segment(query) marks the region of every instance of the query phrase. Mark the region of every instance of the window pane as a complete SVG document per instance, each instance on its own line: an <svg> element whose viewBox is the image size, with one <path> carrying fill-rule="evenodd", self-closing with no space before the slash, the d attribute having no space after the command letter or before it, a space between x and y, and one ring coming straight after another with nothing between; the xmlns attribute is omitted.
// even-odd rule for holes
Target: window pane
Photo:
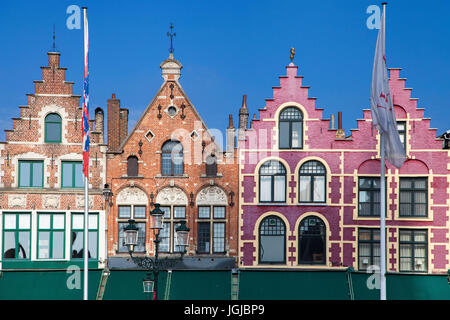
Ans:
<svg viewBox="0 0 450 320"><path fill-rule="evenodd" d="M427 235L426 231L415 231L414 234L414 241L417 242L425 242L427 241L426 237Z"/></svg>
<svg viewBox="0 0 450 320"><path fill-rule="evenodd" d="M81 214L76 214L72 215L72 220L73 218L72 224L72 228L75 229L84 229L84 216Z"/></svg>
<svg viewBox="0 0 450 320"><path fill-rule="evenodd" d="M172 163L171 154L169 153L163 153L162 156L162 175L171 175L171 169Z"/></svg>
<svg viewBox="0 0 450 320"><path fill-rule="evenodd" d="M198 223L198 252L201 253L209 253L210 251L210 224L208 223Z"/></svg>
<svg viewBox="0 0 450 320"><path fill-rule="evenodd" d="M70 163L64 163L63 161L62 166L62 187L72 187L73 175L72 164Z"/></svg>
<svg viewBox="0 0 450 320"><path fill-rule="evenodd" d="M131 206L119 206L119 218L131 218Z"/></svg>
<svg viewBox="0 0 450 320"><path fill-rule="evenodd" d="M274 201L285 201L286 186L285 182L286 178L285 176L274 176Z"/></svg>
<svg viewBox="0 0 450 320"><path fill-rule="evenodd" d="M146 229L146 223L136 223L136 225L138 228L138 235L137 244L135 247L135 251L138 252L145 252L145 247Z"/></svg>
<svg viewBox="0 0 450 320"><path fill-rule="evenodd" d="M57 214L59 215L53 215L53 229L64 229L65 227L65 215L61 214Z"/></svg>
<svg viewBox="0 0 450 320"><path fill-rule="evenodd" d="M216 252L225 252L225 224L223 223L214 223L213 226L213 237L214 235L213 244L213 251Z"/></svg>
<svg viewBox="0 0 450 320"><path fill-rule="evenodd" d="M50 232L39 232L38 247L38 258L44 259L48 259L49 258L50 240Z"/></svg>
<svg viewBox="0 0 450 320"><path fill-rule="evenodd" d="M14 259L16 256L16 247L15 249L16 243L16 233L14 232L4 232L4 237L3 242L4 240L4 244L3 258L6 259L10 258Z"/></svg>
<svg viewBox="0 0 450 320"><path fill-rule="evenodd" d="M40 214L39 217L39 229L50 229L50 215L48 214Z"/></svg>
<svg viewBox="0 0 450 320"><path fill-rule="evenodd" d="M48 123L47 121L46 126L46 141L54 142L58 142L61 141L61 124L59 123Z"/></svg>
<svg viewBox="0 0 450 320"><path fill-rule="evenodd" d="M182 252L184 249L184 247L178 245L178 237L176 232L176 228L180 226L180 225L181 224L177 223L173 225L173 228L172 233L174 238L173 240L174 252Z"/></svg>
<svg viewBox="0 0 450 320"><path fill-rule="evenodd" d="M214 210L213 217L216 219L224 219L225 217L225 207L214 207L213 210Z"/></svg>
<svg viewBox="0 0 450 320"><path fill-rule="evenodd" d="M270 201L272 200L271 196L272 198L271 191L272 193L271 186L271 176L260 176L260 201Z"/></svg>
<svg viewBox="0 0 450 320"><path fill-rule="evenodd" d="M412 187L412 183L411 179L404 178L400 178L400 188L410 188Z"/></svg>
<svg viewBox="0 0 450 320"><path fill-rule="evenodd" d="M89 231L88 235L89 239L88 238L89 253L88 258L91 259L96 259L97 257L97 246L98 246L97 242L98 236L98 232L96 231Z"/></svg>
<svg viewBox="0 0 450 320"><path fill-rule="evenodd" d="M83 241L84 243L83 231L72 231L72 252L71 257L74 258L83 258Z"/></svg>
<svg viewBox="0 0 450 320"><path fill-rule="evenodd" d="M300 176L300 201L305 202L309 202L311 197L311 177L309 176Z"/></svg>
<svg viewBox="0 0 450 320"><path fill-rule="evenodd" d="M183 154L174 154L173 157L173 163L174 171L174 175L182 175L183 173Z"/></svg>
<svg viewBox="0 0 450 320"><path fill-rule="evenodd" d="M371 188L371 179L365 178L360 178L359 181L359 186L360 188L364 188L366 189Z"/></svg>
<svg viewBox="0 0 450 320"><path fill-rule="evenodd" d="M174 218L185 218L186 214L185 216L185 207L174 207Z"/></svg>
<svg viewBox="0 0 450 320"><path fill-rule="evenodd" d="M134 206L134 218L145 218L146 216L146 206Z"/></svg>
<svg viewBox="0 0 450 320"><path fill-rule="evenodd" d="M370 230L361 230L360 228L359 235L359 240L369 240L371 239L371 235Z"/></svg>
<svg viewBox="0 0 450 320"><path fill-rule="evenodd" d="M83 168L82 163L76 163L74 164L75 168L75 183L74 187L79 188L83 187L84 185L84 177L85 177L82 170L83 170Z"/></svg>
<svg viewBox="0 0 450 320"><path fill-rule="evenodd" d="M28 214L19 214L19 229L30 229L30 215Z"/></svg>
<svg viewBox="0 0 450 320"><path fill-rule="evenodd" d="M423 179L415 179L414 182L414 188L417 189L426 189L427 185L426 186L427 179L425 178Z"/></svg>
<svg viewBox="0 0 450 320"><path fill-rule="evenodd" d="M171 212L170 207L160 207L160 208L164 213L164 214L163 218L166 219L170 219L171 217Z"/></svg>
<svg viewBox="0 0 450 320"><path fill-rule="evenodd" d="M411 231L407 230L400 230L400 241L404 242L406 241L410 241L413 239L411 238L412 234Z"/></svg>
<svg viewBox="0 0 450 320"><path fill-rule="evenodd" d="M120 222L118 223L119 235L118 248L118 252L128 252L128 247L127 247L124 242L125 240L124 228L129 224L126 222Z"/></svg>
<svg viewBox="0 0 450 320"><path fill-rule="evenodd" d="M314 179L314 201L321 202L325 201L325 177L323 176L315 176Z"/></svg>
<svg viewBox="0 0 450 320"><path fill-rule="evenodd" d="M279 131L280 129L279 136L279 147L282 148L290 148L289 139L290 139L289 126L289 122L285 122L281 121L280 123L279 121Z"/></svg>
<svg viewBox="0 0 450 320"><path fill-rule="evenodd" d="M199 218L210 218L210 207L199 207Z"/></svg>
<svg viewBox="0 0 450 320"><path fill-rule="evenodd" d="M16 215L14 214L5 214L4 217L5 217L4 222L5 223L4 228L7 229L15 229L16 227Z"/></svg>
<svg viewBox="0 0 450 320"><path fill-rule="evenodd" d="M292 122L292 148L301 148L302 144L302 123L300 122Z"/></svg>
<svg viewBox="0 0 450 320"><path fill-rule="evenodd" d="M30 232L19 232L19 242L18 255L18 259L29 259L30 257Z"/></svg>
<svg viewBox="0 0 450 320"><path fill-rule="evenodd" d="M19 177L20 175L19 185L23 187L29 187L30 185L31 165L31 163L27 162L23 162L19 161Z"/></svg>
<svg viewBox="0 0 450 320"><path fill-rule="evenodd" d="M98 228L98 215L93 215L89 214L88 225L89 230L96 229Z"/></svg>
<svg viewBox="0 0 450 320"><path fill-rule="evenodd" d="M55 259L63 259L64 257L64 232L60 231L56 232L53 232L52 249L52 258Z"/></svg>
<svg viewBox="0 0 450 320"><path fill-rule="evenodd" d="M32 182L34 187L38 187L43 185L43 163L41 162L34 162L33 165L33 182Z"/></svg>
<svg viewBox="0 0 450 320"><path fill-rule="evenodd" d="M169 252L170 240L170 223L164 223L163 225L163 229L160 230L160 239L159 250L162 252Z"/></svg>
<svg viewBox="0 0 450 320"><path fill-rule="evenodd" d="M280 235L281 236L263 236L263 234L260 238L260 262L283 262L283 264L285 260L284 243L284 236Z"/></svg>

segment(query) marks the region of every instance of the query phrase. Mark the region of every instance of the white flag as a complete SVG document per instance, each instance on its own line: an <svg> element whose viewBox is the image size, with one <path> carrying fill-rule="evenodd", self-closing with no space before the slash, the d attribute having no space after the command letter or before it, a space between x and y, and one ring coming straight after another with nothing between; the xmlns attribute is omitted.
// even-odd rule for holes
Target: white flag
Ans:
<svg viewBox="0 0 450 320"><path fill-rule="evenodd" d="M376 47L373 68L371 92L371 112L374 126L378 129L379 132L384 134L385 138L385 154L388 161L397 168L400 168L406 159L405 151L398 132L396 119L389 87L385 54L385 11L383 7L383 16L381 20L381 29L379 30Z"/></svg>

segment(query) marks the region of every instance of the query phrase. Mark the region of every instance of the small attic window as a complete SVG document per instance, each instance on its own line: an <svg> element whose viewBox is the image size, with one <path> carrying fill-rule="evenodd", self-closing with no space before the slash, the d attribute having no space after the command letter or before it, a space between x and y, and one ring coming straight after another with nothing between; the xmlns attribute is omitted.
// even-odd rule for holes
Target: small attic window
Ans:
<svg viewBox="0 0 450 320"><path fill-rule="evenodd" d="M170 116L172 117L176 115L177 109L173 106L172 106L168 108L168 112L169 116Z"/></svg>
<svg viewBox="0 0 450 320"><path fill-rule="evenodd" d="M151 141L154 137L154 135L150 130L145 134L145 137L150 143Z"/></svg>
<svg viewBox="0 0 450 320"><path fill-rule="evenodd" d="M194 129L190 135L190 136L193 141L197 141L196 140L198 137L198 135L196 131Z"/></svg>

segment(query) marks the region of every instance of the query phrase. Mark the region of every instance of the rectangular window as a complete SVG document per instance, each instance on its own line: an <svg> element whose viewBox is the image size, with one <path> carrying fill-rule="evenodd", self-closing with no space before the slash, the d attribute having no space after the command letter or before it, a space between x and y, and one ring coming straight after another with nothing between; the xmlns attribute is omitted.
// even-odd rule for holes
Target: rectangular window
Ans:
<svg viewBox="0 0 450 320"><path fill-rule="evenodd" d="M145 230L146 224L144 223L137 223L135 224L138 229L138 233L137 244L134 248L134 252L145 252L145 248L146 228ZM125 244L125 236L124 229L127 225L128 227L128 222L119 222L119 239L118 252L128 252L128 248Z"/></svg>
<svg viewBox="0 0 450 320"><path fill-rule="evenodd" d="M358 244L359 266L359 270L366 270L369 266L374 265L380 266L380 233L379 229L368 229L360 228L358 231Z"/></svg>
<svg viewBox="0 0 450 320"><path fill-rule="evenodd" d="M213 211L214 209L213 218L216 219L225 219L225 207L223 206L214 206Z"/></svg>
<svg viewBox="0 0 450 320"><path fill-rule="evenodd" d="M40 213L38 216L38 242L37 259L64 259L65 237L65 214L54 214Z"/></svg>
<svg viewBox="0 0 450 320"><path fill-rule="evenodd" d="M225 223L220 223L216 222L214 223L213 224L213 253L224 253L225 251Z"/></svg>
<svg viewBox="0 0 450 320"><path fill-rule="evenodd" d="M399 231L400 267L400 272L427 272L427 238L427 230L400 229Z"/></svg>
<svg viewBox="0 0 450 320"><path fill-rule="evenodd" d="M163 229L160 230L159 239L160 240L159 247L159 251L162 252L170 252L170 231L171 233L170 227L171 223L169 222L164 222L163 225Z"/></svg>
<svg viewBox="0 0 450 320"><path fill-rule="evenodd" d="M427 217L427 202L428 192L427 188L428 182L427 178L400 178L400 211L399 213L400 217Z"/></svg>
<svg viewBox="0 0 450 320"><path fill-rule="evenodd" d="M37 161L19 160L19 187L24 187L43 188L43 161Z"/></svg>
<svg viewBox="0 0 450 320"><path fill-rule="evenodd" d="M82 162L68 161L62 161L62 177L61 184L62 188L80 188L84 187L84 176L82 170Z"/></svg>
<svg viewBox="0 0 450 320"><path fill-rule="evenodd" d="M30 258L31 225L31 215L27 213L3 213L3 259L25 259L29 260Z"/></svg>
<svg viewBox="0 0 450 320"><path fill-rule="evenodd" d="M71 259L80 259L84 258L84 214L74 213L76 214L72 214L71 241ZM88 257L90 259L97 259L98 255L98 214L89 214L88 229L88 246L89 244Z"/></svg>
<svg viewBox="0 0 450 320"><path fill-rule="evenodd" d="M199 209L199 215L198 213L199 218L208 219L210 218L210 207L201 207L197 208Z"/></svg>
<svg viewBox="0 0 450 320"><path fill-rule="evenodd" d="M358 211L358 215L361 216L380 217L380 177L360 177L358 180L359 188Z"/></svg>
<svg viewBox="0 0 450 320"><path fill-rule="evenodd" d="M400 140L402 143L405 151L406 149L406 122L404 121L397 121L397 127L400 139Z"/></svg>
<svg viewBox="0 0 450 320"><path fill-rule="evenodd" d="M270 202L272 199L272 177L270 176L260 176L260 201L263 202Z"/></svg>
<svg viewBox="0 0 450 320"><path fill-rule="evenodd" d="M202 223L198 223L198 247L197 249L198 253L210 253L210 223L208 222L200 222Z"/></svg>

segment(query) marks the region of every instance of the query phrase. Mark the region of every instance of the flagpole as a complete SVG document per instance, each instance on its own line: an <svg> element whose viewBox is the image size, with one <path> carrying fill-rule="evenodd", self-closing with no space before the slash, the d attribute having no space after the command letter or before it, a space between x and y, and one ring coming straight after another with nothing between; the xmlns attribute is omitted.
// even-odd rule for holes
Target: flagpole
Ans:
<svg viewBox="0 0 450 320"><path fill-rule="evenodd" d="M386 238L385 218L386 214L386 202L385 169L385 134L380 130L380 154L381 158L380 179L380 300L386 300ZM383 24L385 27L385 10L387 2L382 3L383 9Z"/></svg>
<svg viewBox="0 0 450 320"><path fill-rule="evenodd" d="M88 258L89 254L88 227L89 218L88 214L89 208L89 191L88 193L89 184L88 175L85 171L85 176L84 183L85 181L84 199L85 203L84 204L84 248L83 252L84 256L84 294L83 299L88 301ZM88 43L86 25L87 27L87 7L83 7L84 21L84 52L85 74L83 100L84 107L83 110L83 118L84 118L88 104L88 99L86 102L86 70L88 61L87 56L87 52L86 48ZM85 150L83 145L83 160L86 161L84 157ZM85 143L83 138L83 144ZM86 125L86 122L83 123ZM86 129L89 130L89 127ZM84 127L83 134L85 129ZM84 167L86 164L83 164ZM87 164L87 168L89 165Z"/></svg>

